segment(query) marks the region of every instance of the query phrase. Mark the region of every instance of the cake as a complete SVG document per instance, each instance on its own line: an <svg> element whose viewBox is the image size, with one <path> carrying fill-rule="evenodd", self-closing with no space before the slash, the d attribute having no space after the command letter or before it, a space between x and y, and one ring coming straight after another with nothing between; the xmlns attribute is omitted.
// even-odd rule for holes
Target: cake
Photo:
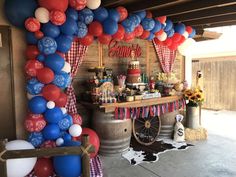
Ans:
<svg viewBox="0 0 236 177"><path fill-rule="evenodd" d="M132 60L129 64L127 72L127 83L130 84L136 84L141 83L141 72L139 64L139 61L136 61Z"/></svg>

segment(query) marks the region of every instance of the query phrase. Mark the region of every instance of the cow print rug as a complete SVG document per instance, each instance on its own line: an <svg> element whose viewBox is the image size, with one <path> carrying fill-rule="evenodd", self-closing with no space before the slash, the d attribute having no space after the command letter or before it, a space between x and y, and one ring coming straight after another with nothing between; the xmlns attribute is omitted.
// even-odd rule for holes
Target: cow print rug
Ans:
<svg viewBox="0 0 236 177"><path fill-rule="evenodd" d="M164 153L168 151L175 150L185 150L189 147L194 145L190 144L188 144L185 142L177 143L170 139L160 139L153 143L152 145L148 146L142 145L137 142L133 137L131 140L130 148L126 152L122 154L122 158L123 157L129 161L131 165L137 165L144 162L155 162L159 160L159 154Z"/></svg>

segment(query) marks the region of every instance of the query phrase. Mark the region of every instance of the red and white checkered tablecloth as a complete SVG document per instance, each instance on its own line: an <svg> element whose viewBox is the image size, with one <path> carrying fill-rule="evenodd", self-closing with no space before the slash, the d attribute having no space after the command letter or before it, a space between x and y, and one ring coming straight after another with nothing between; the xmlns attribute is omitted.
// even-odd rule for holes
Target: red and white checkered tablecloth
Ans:
<svg viewBox="0 0 236 177"><path fill-rule="evenodd" d="M171 50L166 46L157 44L155 41L156 40L153 40L153 44L156 52L158 56L161 66L162 69L164 73L170 73L172 71L174 62L176 57L176 50Z"/></svg>

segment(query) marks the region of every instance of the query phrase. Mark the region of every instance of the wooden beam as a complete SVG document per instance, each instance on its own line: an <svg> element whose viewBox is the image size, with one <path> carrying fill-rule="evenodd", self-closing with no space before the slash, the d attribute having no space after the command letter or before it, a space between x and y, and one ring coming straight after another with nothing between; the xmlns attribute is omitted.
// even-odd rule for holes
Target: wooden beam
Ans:
<svg viewBox="0 0 236 177"><path fill-rule="evenodd" d="M199 26L191 26L197 30L201 30L207 28L212 28L216 27L229 26L236 25L236 20L232 20L234 21L226 22L222 22L211 24L207 24Z"/></svg>
<svg viewBox="0 0 236 177"><path fill-rule="evenodd" d="M224 15L236 14L236 3L235 5L222 7L218 7L210 9L202 10L194 12L192 12L175 16L172 16L171 19L174 22L182 22L201 19L205 20L203 19L205 18L216 17Z"/></svg>
<svg viewBox="0 0 236 177"><path fill-rule="evenodd" d="M220 23L224 22L228 22L235 21L236 19L236 15L222 15L224 16L216 17L208 18L197 20L189 21L185 22L185 25L195 26L199 26L209 24Z"/></svg>
<svg viewBox="0 0 236 177"><path fill-rule="evenodd" d="M187 1L185 0L147 0L149 1L145 0L141 0L141 1L135 3L129 4L125 6L129 12L134 12L144 10L149 10L157 8L166 7L171 5L175 5L180 3L184 1Z"/></svg>
<svg viewBox="0 0 236 177"><path fill-rule="evenodd" d="M223 6L233 5L236 4L236 1L234 0L214 0L210 1L202 0L197 0L195 1L187 2L183 4L181 4L174 6L171 8L157 8L154 10L152 12L154 16L161 16L165 15L169 17L181 14L184 14L201 10L204 10L213 8Z"/></svg>
<svg viewBox="0 0 236 177"><path fill-rule="evenodd" d="M102 5L100 6L106 7L113 6L125 1L126 0L114 0L116 1L110 0L102 0Z"/></svg>

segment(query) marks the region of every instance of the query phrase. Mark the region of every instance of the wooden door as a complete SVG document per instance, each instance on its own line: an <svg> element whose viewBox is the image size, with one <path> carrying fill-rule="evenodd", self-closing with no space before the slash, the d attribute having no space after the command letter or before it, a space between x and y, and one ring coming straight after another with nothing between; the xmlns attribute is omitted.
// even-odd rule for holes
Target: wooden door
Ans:
<svg viewBox="0 0 236 177"><path fill-rule="evenodd" d="M14 83L13 79L12 58L11 37L11 32L10 27L6 26L0 26L0 58L0 139L8 138L9 140L16 139L15 115L14 102L14 90L13 83Z"/></svg>
<svg viewBox="0 0 236 177"><path fill-rule="evenodd" d="M193 73L192 78L193 84L196 83L196 74L198 70L201 70L203 74L203 89L205 96L205 101L203 105L203 108L218 110L222 110L223 109L227 110L236 111L236 60L236 56L231 57L208 58L200 59L194 59L192 64L193 68Z"/></svg>

